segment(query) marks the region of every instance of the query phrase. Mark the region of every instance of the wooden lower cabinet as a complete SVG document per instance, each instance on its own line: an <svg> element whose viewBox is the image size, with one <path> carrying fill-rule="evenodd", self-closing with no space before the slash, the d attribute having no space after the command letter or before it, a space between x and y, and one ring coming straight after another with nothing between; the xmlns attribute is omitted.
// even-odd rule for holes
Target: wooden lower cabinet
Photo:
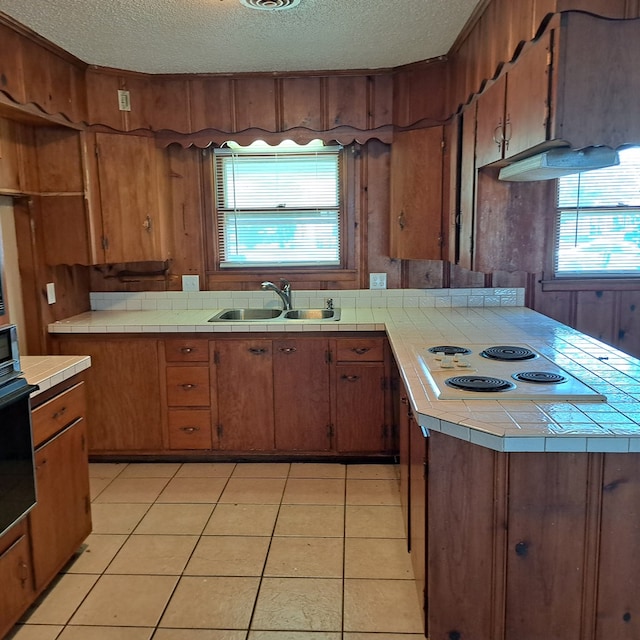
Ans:
<svg viewBox="0 0 640 640"><path fill-rule="evenodd" d="M411 482L412 557L419 563L414 516L426 510L425 558L424 562L426 631L431 640L469 639L516 640L630 640L640 638L640 617L635 614L640 595L640 453L501 453L431 430L428 440L426 482ZM413 455L410 473L419 476L417 455ZM417 580L423 579L418 566Z"/></svg>
<svg viewBox="0 0 640 640"><path fill-rule="evenodd" d="M160 396L160 377L157 340L144 338L106 338L93 336L71 337L55 338L56 351L61 354L72 355L90 355L92 362L91 376L87 377L87 413L90 426L88 431L89 449L91 453L132 453L162 450L163 445Z"/></svg>
<svg viewBox="0 0 640 640"><path fill-rule="evenodd" d="M90 497L87 461L86 431L84 418L80 418L51 440L35 450L36 479L38 502L29 515L34 566L35 586L37 590L44 588L79 547L91 530Z"/></svg>
<svg viewBox="0 0 640 640"><path fill-rule="evenodd" d="M79 548L91 531L90 495L87 449L85 384L79 375L47 390L32 399L32 423L37 503L23 519L7 531L0 539L0 637L4 637L36 598L50 583Z"/></svg>
<svg viewBox="0 0 640 640"><path fill-rule="evenodd" d="M9 529L0 539L0 602L0 637L4 637L31 603L35 596L32 579L32 566L26 518Z"/></svg>
<svg viewBox="0 0 640 640"><path fill-rule="evenodd" d="M275 428L275 448L282 451L328 451L332 449L332 440L333 430L331 416L330 393L330 355L328 339L302 338L287 338L273 341L274 400Z"/></svg>
<svg viewBox="0 0 640 640"><path fill-rule="evenodd" d="M343 453L354 453L393 452L397 451L396 436L396 428L393 422L390 394L390 357L386 352L387 344L384 338L356 337L352 338L336 338L335 343L336 363L334 369L336 451Z"/></svg>
<svg viewBox="0 0 640 640"><path fill-rule="evenodd" d="M273 451L275 447L274 436L274 421L273 368L272 345L270 340L249 339L243 340L216 341L216 360L219 421L217 427L220 449L234 451Z"/></svg>
<svg viewBox="0 0 640 640"><path fill-rule="evenodd" d="M396 453L395 428L390 399L390 351L384 336L343 337L286 335L282 333L271 336L218 336L211 340L200 335L179 334L172 338L159 336L131 337L124 335L105 337L59 335L52 338L58 354L86 354L92 357L92 377L87 383L90 423L89 448L91 455L178 455L191 456L277 453L297 455L390 455Z"/></svg>
<svg viewBox="0 0 640 640"><path fill-rule="evenodd" d="M36 473L37 503L28 516L30 528L36 590L40 591L47 585L78 548L91 531L90 494L85 409L85 383L81 382L59 394L33 410L33 434L35 450L34 456Z"/></svg>

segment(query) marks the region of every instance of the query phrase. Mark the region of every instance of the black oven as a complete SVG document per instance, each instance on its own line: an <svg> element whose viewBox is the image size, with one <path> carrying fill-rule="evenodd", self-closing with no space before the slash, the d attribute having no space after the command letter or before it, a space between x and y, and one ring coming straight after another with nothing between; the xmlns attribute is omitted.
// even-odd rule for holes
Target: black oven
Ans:
<svg viewBox="0 0 640 640"><path fill-rule="evenodd" d="M0 385L0 536L35 505L36 495L33 446L32 441L30 395L38 387L27 383L26 379L18 377Z"/></svg>
<svg viewBox="0 0 640 640"><path fill-rule="evenodd" d="M21 375L19 349L17 333L17 329L15 325L4 325L0 327L0 385Z"/></svg>

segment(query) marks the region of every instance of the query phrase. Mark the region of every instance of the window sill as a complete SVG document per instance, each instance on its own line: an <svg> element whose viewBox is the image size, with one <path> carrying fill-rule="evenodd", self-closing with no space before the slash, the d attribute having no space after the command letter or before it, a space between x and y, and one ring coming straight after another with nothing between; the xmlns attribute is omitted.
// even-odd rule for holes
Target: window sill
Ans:
<svg viewBox="0 0 640 640"><path fill-rule="evenodd" d="M620 278L586 278L565 278L539 281L543 292L562 291L589 291L612 290L636 290L640 289L640 278L636 277Z"/></svg>

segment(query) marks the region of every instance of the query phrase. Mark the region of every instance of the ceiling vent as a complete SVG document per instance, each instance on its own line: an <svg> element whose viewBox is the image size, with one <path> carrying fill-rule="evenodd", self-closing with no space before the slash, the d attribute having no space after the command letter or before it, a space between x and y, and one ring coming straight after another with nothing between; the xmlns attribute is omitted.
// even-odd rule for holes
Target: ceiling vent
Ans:
<svg viewBox="0 0 640 640"><path fill-rule="evenodd" d="M300 2L300 0L240 0L240 3L246 7L261 10L280 10L291 9L297 6Z"/></svg>

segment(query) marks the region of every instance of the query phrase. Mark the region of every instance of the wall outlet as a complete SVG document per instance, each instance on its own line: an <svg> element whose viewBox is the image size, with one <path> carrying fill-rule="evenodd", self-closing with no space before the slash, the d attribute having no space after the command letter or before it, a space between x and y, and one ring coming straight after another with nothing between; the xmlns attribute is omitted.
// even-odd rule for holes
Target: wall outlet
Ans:
<svg viewBox="0 0 640 640"><path fill-rule="evenodd" d="M387 273L370 273L370 284L369 289L387 289Z"/></svg>
<svg viewBox="0 0 640 640"><path fill-rule="evenodd" d="M200 290L199 283L199 276L195 275L182 275L182 290L185 292L196 292Z"/></svg>
<svg viewBox="0 0 640 640"><path fill-rule="evenodd" d="M56 303L55 283L47 283L46 286L47 301L49 305Z"/></svg>
<svg viewBox="0 0 640 640"><path fill-rule="evenodd" d="M126 90L118 90L118 105L120 111L131 111L130 92Z"/></svg>

